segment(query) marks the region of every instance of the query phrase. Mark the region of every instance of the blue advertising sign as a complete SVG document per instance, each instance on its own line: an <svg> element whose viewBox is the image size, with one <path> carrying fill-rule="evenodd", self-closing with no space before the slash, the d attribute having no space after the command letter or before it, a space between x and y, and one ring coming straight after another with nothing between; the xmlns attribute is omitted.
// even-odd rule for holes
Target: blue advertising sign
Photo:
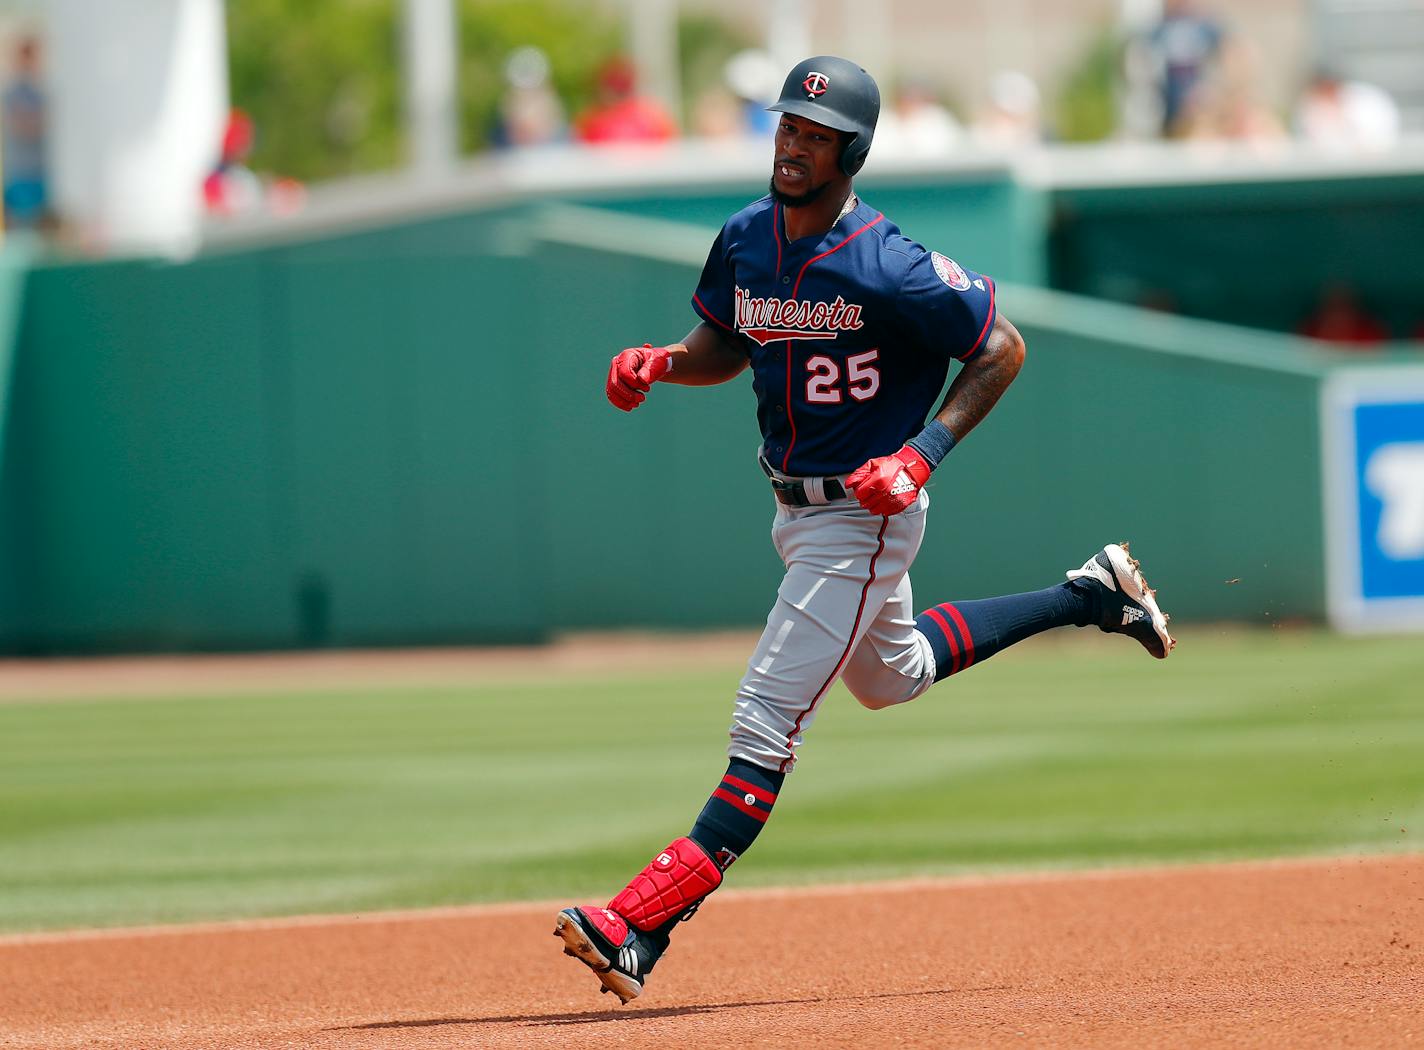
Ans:
<svg viewBox="0 0 1424 1050"><path fill-rule="evenodd" d="M1424 367L1340 372L1327 380L1322 397L1322 425L1327 563L1327 597L1331 620L1338 628L1351 631L1424 629Z"/></svg>

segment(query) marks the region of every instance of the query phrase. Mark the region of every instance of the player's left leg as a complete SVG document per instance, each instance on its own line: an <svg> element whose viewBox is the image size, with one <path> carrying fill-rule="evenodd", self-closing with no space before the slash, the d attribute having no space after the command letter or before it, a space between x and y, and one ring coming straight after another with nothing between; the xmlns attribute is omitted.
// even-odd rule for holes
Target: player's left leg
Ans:
<svg viewBox="0 0 1424 1050"><path fill-rule="evenodd" d="M604 991L614 991L625 1004L642 993L644 980L667 949L673 929L697 910L703 900L720 885L725 871L754 841L771 813L786 774L734 757L688 835L670 842L605 908L587 906L565 908L558 914L554 933L565 941L565 953L580 959L598 974Z"/></svg>

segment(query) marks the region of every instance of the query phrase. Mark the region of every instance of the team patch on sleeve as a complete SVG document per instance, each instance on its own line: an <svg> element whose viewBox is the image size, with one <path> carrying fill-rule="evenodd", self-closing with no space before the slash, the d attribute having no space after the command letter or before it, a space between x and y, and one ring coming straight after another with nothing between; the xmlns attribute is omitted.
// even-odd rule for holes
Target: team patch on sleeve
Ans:
<svg viewBox="0 0 1424 1050"><path fill-rule="evenodd" d="M967 273L957 262L938 252L931 252L932 261L935 272L947 286L957 291L967 291L972 284Z"/></svg>

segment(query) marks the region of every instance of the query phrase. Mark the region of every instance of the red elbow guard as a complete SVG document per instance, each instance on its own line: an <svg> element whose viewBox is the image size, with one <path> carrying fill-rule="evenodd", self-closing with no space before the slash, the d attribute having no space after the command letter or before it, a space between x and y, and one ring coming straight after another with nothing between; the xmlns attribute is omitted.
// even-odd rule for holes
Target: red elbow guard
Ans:
<svg viewBox="0 0 1424 1050"><path fill-rule="evenodd" d="M698 843L686 836L673 842L661 852L607 906L641 931L649 932L682 915L719 886L723 873Z"/></svg>

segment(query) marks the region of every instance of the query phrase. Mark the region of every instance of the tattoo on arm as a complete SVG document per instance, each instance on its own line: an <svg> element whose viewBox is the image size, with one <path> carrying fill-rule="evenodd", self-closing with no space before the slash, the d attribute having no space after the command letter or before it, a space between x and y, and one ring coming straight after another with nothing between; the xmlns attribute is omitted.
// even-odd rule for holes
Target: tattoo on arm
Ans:
<svg viewBox="0 0 1424 1050"><path fill-rule="evenodd" d="M999 316L984 348L962 368L954 380L936 417L960 442L988 414L1019 372L1024 358L1024 343L1019 333L1007 319Z"/></svg>

